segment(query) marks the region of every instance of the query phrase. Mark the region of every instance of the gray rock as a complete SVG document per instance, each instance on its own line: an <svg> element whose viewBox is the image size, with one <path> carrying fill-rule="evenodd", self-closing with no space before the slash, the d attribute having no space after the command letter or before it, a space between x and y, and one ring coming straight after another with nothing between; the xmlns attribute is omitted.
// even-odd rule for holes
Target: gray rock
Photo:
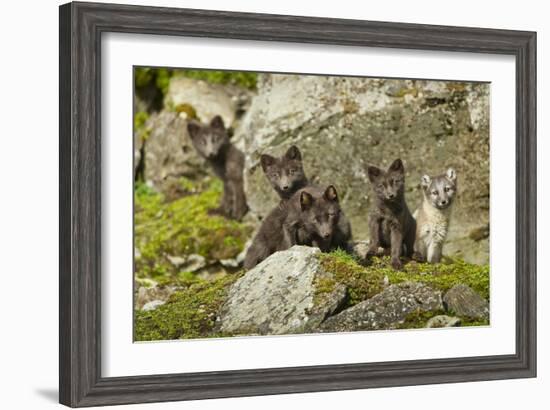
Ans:
<svg viewBox="0 0 550 410"><path fill-rule="evenodd" d="M346 290L343 285L335 284L332 291L324 293L316 292L316 283L321 278L331 279L332 275L323 271L318 260L319 249L300 246L295 246L288 250L275 253L247 273L232 286L219 315L219 326L222 331L240 334L291 334L314 331L325 318L337 311L346 298Z"/></svg>
<svg viewBox="0 0 550 410"><path fill-rule="evenodd" d="M194 108L199 119L203 122L209 122L214 116L219 115L222 117L226 126L230 126L234 123L237 106L237 100L228 92L228 88L222 85L212 84L205 81L182 77L173 77L170 82L164 103L165 107L176 107L181 104L188 104Z"/></svg>
<svg viewBox="0 0 550 410"><path fill-rule="evenodd" d="M182 176L192 179L196 179L207 175L207 168L204 161L196 152L188 135L186 126L187 122L178 113L163 111L151 115L144 126L148 131L148 136L145 141L144 168L144 175L146 182L157 190L165 192L170 189L171 184Z"/></svg>
<svg viewBox="0 0 550 410"><path fill-rule="evenodd" d="M445 315L438 315L429 319L425 326L428 328L434 328L453 327L457 327L461 325L461 319L457 317L453 317Z"/></svg>
<svg viewBox="0 0 550 410"><path fill-rule="evenodd" d="M489 315L490 315L488 302L468 286L463 284L459 284L454 286L444 295L443 299L446 309L454 312L457 316L476 319L489 319Z"/></svg>
<svg viewBox="0 0 550 410"><path fill-rule="evenodd" d="M143 311L150 311L154 310L160 306L164 305L166 302L167 301L157 299L146 303L142 308Z"/></svg>
<svg viewBox="0 0 550 410"><path fill-rule="evenodd" d="M151 287L141 286L137 289L135 296L135 309L142 309L149 303L155 301L160 301L164 302L168 300L171 295L180 288L173 286L167 286L161 287L155 286Z"/></svg>
<svg viewBox="0 0 550 410"><path fill-rule="evenodd" d="M338 314L327 319L320 327L321 332L336 332L370 330L395 329L404 322L408 314L418 311L423 312L436 311L442 309L441 293L419 282L406 282L389 286L385 290L369 299L343 311Z"/></svg>
<svg viewBox="0 0 550 410"><path fill-rule="evenodd" d="M167 258L171 264L178 268L182 271L191 272L195 272L201 269L206 266L206 260L203 256L196 254L190 254L185 257L166 255Z"/></svg>
<svg viewBox="0 0 550 410"><path fill-rule="evenodd" d="M459 256L470 262L488 263L488 239L477 242L467 236L472 228L488 222L489 190L489 131L487 117L489 102L487 85L414 80L390 80L266 74L259 77L258 93L233 136L246 153L245 188L251 212L259 216L265 216L277 201L274 191L266 181L259 163L260 154L282 155L291 144L297 144L302 151L306 173L315 182L335 185L341 199L342 206L352 225L355 237L368 238L367 213L372 200L366 170L367 163L386 166L397 157L404 159L407 181L407 200L412 211L421 204L421 190L417 189L422 173L438 174L451 165L462 175L459 196L455 204L448 240L455 243L444 250L446 254Z"/></svg>

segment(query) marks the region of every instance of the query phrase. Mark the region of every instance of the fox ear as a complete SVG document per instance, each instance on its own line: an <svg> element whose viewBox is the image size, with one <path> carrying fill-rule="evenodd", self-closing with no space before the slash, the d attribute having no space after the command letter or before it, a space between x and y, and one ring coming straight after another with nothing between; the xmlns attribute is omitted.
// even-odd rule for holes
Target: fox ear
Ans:
<svg viewBox="0 0 550 410"><path fill-rule="evenodd" d="M430 176L426 175L423 175L421 178L421 184L422 188L428 188L431 183L431 179Z"/></svg>
<svg viewBox="0 0 550 410"><path fill-rule="evenodd" d="M367 170L368 172L368 177L371 183L375 181L381 176L382 172L380 169L374 166L369 166Z"/></svg>
<svg viewBox="0 0 550 410"><path fill-rule="evenodd" d="M338 201L338 197L337 192L334 186L333 185L329 185L325 191L324 196L327 200L336 202Z"/></svg>
<svg viewBox="0 0 550 410"><path fill-rule="evenodd" d="M273 165L275 161L275 158L271 156L266 154L262 154L260 158L261 165L264 172L267 172L267 169Z"/></svg>
<svg viewBox="0 0 550 410"><path fill-rule="evenodd" d="M389 170L391 171L403 173L404 171L404 167L402 162L401 159L397 159L390 165Z"/></svg>
<svg viewBox="0 0 550 410"><path fill-rule="evenodd" d="M293 160L297 160L301 161L301 159L302 159L300 150L296 146L292 145L287 151L285 155L286 158Z"/></svg>
<svg viewBox="0 0 550 410"><path fill-rule="evenodd" d="M195 122L189 122L187 125L187 129L189 134L191 138L195 138L198 133L200 129L200 125Z"/></svg>
<svg viewBox="0 0 550 410"><path fill-rule="evenodd" d="M225 128L223 120L221 116L219 115L217 115L211 120L210 125L212 127L218 129L224 130Z"/></svg>
<svg viewBox="0 0 550 410"><path fill-rule="evenodd" d="M302 191L300 197L300 202L301 210L304 211L308 209L312 206L313 202L313 198L312 195L305 191Z"/></svg>
<svg viewBox="0 0 550 410"><path fill-rule="evenodd" d="M456 183L457 175L456 171L452 168L448 168L446 172L446 177L451 181Z"/></svg>

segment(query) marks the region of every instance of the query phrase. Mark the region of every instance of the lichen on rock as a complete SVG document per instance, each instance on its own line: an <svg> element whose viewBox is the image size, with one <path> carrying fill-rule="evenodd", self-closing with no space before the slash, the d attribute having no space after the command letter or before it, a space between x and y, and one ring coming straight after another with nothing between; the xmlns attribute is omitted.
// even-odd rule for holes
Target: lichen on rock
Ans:
<svg viewBox="0 0 550 410"><path fill-rule="evenodd" d="M336 311L342 304L346 297L346 288L340 284L335 284L330 291L325 292L322 297L315 298L315 288L318 281L331 280L330 276L323 271L318 258L320 252L318 248L295 246L288 250L275 253L240 278L232 287L220 312L220 329L224 332L243 334L286 334L311 332L328 316Z"/></svg>

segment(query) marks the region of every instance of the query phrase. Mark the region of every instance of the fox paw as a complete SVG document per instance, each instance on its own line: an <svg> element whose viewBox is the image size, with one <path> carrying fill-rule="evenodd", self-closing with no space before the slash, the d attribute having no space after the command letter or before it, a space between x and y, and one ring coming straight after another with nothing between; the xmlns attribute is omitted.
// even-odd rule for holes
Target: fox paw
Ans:
<svg viewBox="0 0 550 410"><path fill-rule="evenodd" d="M400 259L398 258L392 258L391 263L393 269L397 270L401 270L403 269L403 265Z"/></svg>

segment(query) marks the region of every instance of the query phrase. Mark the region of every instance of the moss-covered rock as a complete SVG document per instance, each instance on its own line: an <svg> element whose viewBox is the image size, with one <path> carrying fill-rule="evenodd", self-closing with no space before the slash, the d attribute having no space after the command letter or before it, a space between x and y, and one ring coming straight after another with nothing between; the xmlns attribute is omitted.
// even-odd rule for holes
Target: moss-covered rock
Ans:
<svg viewBox="0 0 550 410"><path fill-rule="evenodd" d="M352 255L340 250L320 256L324 269L332 273L337 281L346 284L350 295L349 304L351 306L363 300L371 297L382 291L387 285L410 281L422 282L444 293L457 284L466 284L487 300L489 300L489 265L480 265L470 264L458 259L445 258L445 263L433 264L411 261L405 264L403 271L397 271L392 268L389 257L374 257L367 266L360 264Z"/></svg>
<svg viewBox="0 0 550 410"><path fill-rule="evenodd" d="M227 275L214 281L195 280L189 283L186 289L173 293L167 302L154 310L148 311L135 310L134 340L141 341L168 340L228 336L230 335L214 331L217 312L224 301L229 288L240 276L239 272L238 274Z"/></svg>
<svg viewBox="0 0 550 410"><path fill-rule="evenodd" d="M168 202L163 195L155 192L143 184L138 184L135 191L135 246L136 250L135 265L137 277L150 277L162 283L175 282L186 274L178 269L168 258L175 256L184 257L188 255L201 255L209 264L220 260L234 258L242 251L245 243L251 234L252 228L246 224L227 219L221 216L209 214L209 210L216 208L219 204L222 187L221 180L211 179L198 184L182 178L180 185L184 197Z"/></svg>

